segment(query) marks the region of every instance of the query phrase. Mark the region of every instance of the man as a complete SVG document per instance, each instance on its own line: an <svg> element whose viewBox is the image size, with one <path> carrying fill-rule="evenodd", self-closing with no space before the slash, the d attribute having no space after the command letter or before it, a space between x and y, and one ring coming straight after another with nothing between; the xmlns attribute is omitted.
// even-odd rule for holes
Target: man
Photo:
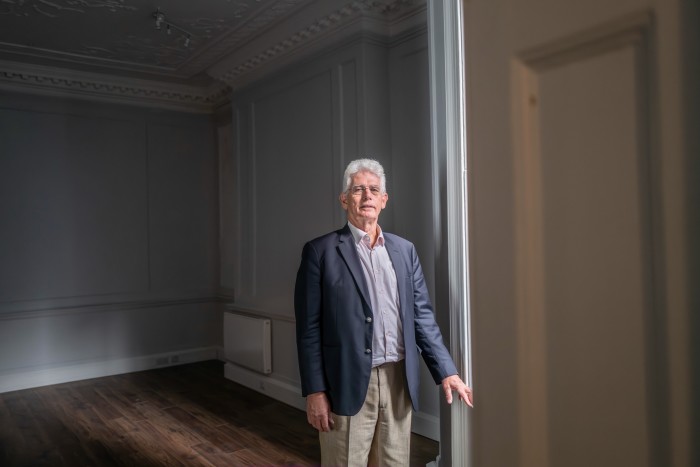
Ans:
<svg viewBox="0 0 700 467"><path fill-rule="evenodd" d="M301 264L296 278L295 303L298 353L303 396L307 397L307 420L319 433L323 466L405 466L409 464L411 408L418 409L419 351L437 385L441 384L448 403L452 403L452 390L465 402L472 407L472 391L462 381L444 344L435 319L422 271L414 246L406 240L382 230L378 224L379 215L388 202L384 170L376 160L360 159L350 163L345 171L340 202L347 215L347 225L343 228L310 241L303 248Z"/></svg>

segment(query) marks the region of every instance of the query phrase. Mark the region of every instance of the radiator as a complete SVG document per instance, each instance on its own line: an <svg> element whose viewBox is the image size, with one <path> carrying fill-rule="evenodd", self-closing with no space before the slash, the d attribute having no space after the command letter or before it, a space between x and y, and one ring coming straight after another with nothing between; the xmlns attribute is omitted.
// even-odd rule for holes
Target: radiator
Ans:
<svg viewBox="0 0 700 467"><path fill-rule="evenodd" d="M232 363L265 374L272 373L271 360L271 324L270 319L252 317L229 312L224 312L224 351L226 360Z"/></svg>

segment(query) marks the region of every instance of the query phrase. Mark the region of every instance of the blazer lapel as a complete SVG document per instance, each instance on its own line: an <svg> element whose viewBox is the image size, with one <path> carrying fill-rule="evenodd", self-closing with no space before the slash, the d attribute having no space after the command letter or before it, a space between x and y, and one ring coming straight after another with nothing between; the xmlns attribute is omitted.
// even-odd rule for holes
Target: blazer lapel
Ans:
<svg viewBox="0 0 700 467"><path fill-rule="evenodd" d="M364 274L361 266L352 234L347 224L345 228L339 231L339 238L338 251L346 264L361 294L362 298L370 310L371 308L371 302L369 298L369 293Z"/></svg>
<svg viewBox="0 0 700 467"><path fill-rule="evenodd" d="M400 311L402 322L405 311L404 303L408 303L406 298L407 286L406 281L409 276L407 268L407 264L405 259L393 241L392 242L385 233L385 247L393 265L396 276L398 290Z"/></svg>

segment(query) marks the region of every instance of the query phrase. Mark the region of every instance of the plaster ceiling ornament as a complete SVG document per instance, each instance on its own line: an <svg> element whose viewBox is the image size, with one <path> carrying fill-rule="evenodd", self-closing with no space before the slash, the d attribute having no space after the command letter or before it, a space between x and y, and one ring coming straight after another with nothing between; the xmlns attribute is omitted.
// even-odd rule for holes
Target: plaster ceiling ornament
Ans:
<svg viewBox="0 0 700 467"><path fill-rule="evenodd" d="M199 112L217 107L230 91L321 50L330 38L336 41L360 32L386 36L401 30L395 24L405 22L402 18L415 17L425 24L425 0L159 0L155 3L138 0L0 0L0 88L54 94L66 92L78 98L83 92L86 98L118 101L125 99L139 106L150 101L162 106ZM157 10L165 14L161 29L157 29L154 14ZM178 28L168 35L167 23Z"/></svg>
<svg viewBox="0 0 700 467"><path fill-rule="evenodd" d="M415 0L355 0L316 19L308 25L266 48L266 49L235 64L222 72L215 69L208 72L213 76L235 87L238 80L241 76L259 67L281 55L299 48L325 34L335 30L348 23L366 14L374 14L380 17L390 13L394 14L407 7L420 3Z"/></svg>

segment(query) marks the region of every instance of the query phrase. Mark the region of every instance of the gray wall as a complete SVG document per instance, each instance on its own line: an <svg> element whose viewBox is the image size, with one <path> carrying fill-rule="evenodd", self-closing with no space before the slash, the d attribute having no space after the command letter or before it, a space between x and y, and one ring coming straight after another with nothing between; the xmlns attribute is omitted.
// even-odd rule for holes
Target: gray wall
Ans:
<svg viewBox="0 0 700 467"><path fill-rule="evenodd" d="M221 153L221 193L232 199L222 198L222 288L235 292L231 310L273 319L273 374L267 378L228 364L226 373L231 379L301 407L294 332L293 287L303 244L310 239L341 227L346 220L338 201L343 170L349 161L360 156L371 156L381 161L387 172L389 203L380 220L382 227L415 242L432 290L434 257L433 246L427 39L423 31L415 32L389 44L366 38L358 38L319 57L238 92L233 98L233 117L231 125L220 129L232 149ZM437 438L438 390L424 367L423 410L416 418L415 430Z"/></svg>
<svg viewBox="0 0 700 467"><path fill-rule="evenodd" d="M0 95L0 350L0 391L64 379L95 376L113 369L121 372L153 366L156 358L176 356L181 362L202 357L202 352L214 356L220 343L220 318L215 301L218 277L216 141L212 118L5 93Z"/></svg>
<svg viewBox="0 0 700 467"><path fill-rule="evenodd" d="M232 297L234 309L273 319L273 375L266 377L239 370L231 378L286 402L300 405L292 300L294 280L302 245L307 240L344 225L345 218L337 200L344 166L357 156L368 155L381 160L388 173L389 206L382 214L381 225L415 242L432 292L433 284L432 191L430 169L428 63L425 31L415 31L390 43L373 38L357 38L235 93L228 117L208 117L21 95L0 94L0 211L3 220L0 247L0 391L214 357L222 343L221 297ZM437 390L424 367L423 412L416 417L416 431L437 438Z"/></svg>

